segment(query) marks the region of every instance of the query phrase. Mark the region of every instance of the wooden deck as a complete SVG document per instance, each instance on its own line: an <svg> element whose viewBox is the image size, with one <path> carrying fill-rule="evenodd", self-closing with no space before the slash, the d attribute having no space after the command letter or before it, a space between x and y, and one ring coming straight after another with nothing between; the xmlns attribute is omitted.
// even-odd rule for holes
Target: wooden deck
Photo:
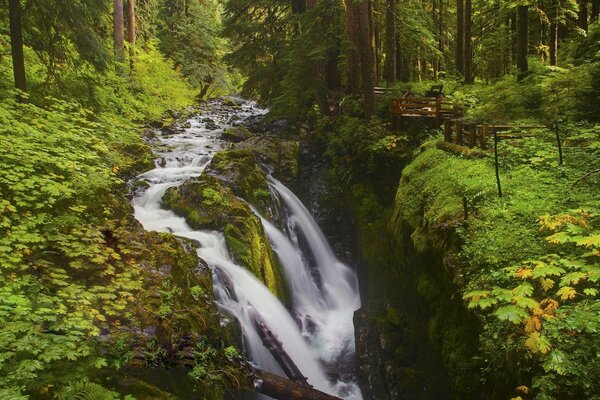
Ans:
<svg viewBox="0 0 600 400"><path fill-rule="evenodd" d="M409 117L434 118L437 124L441 124L445 119L460 119L463 115L463 109L454 103L446 101L441 97L405 97L395 99L392 104L392 117L398 122L403 118Z"/></svg>

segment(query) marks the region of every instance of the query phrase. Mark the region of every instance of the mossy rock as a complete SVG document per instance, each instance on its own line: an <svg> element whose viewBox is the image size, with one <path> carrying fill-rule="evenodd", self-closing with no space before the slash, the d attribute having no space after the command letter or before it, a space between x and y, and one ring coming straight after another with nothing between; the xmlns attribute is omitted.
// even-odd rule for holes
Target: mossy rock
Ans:
<svg viewBox="0 0 600 400"><path fill-rule="evenodd" d="M235 195L243 198L255 207L264 215L270 214L269 209L271 202L271 197L267 182L264 173L256 161L253 151L249 149L233 149L235 150L223 151L216 154L207 168L205 173L223 181L226 185L230 187Z"/></svg>
<svg viewBox="0 0 600 400"><path fill-rule="evenodd" d="M241 107L236 101L230 98L224 98L222 102L223 105L228 107L237 108Z"/></svg>
<svg viewBox="0 0 600 400"><path fill-rule="evenodd" d="M263 136L255 136L243 142L236 144L235 148L241 150L248 150L252 151L259 162L269 167L275 177L288 186L294 186L297 180L299 171L299 145L297 141L290 139L265 135Z"/></svg>
<svg viewBox="0 0 600 400"><path fill-rule="evenodd" d="M267 286L269 290L285 302L287 298L286 288L280 267L277 263L261 222L259 218L254 214L246 202L239 199L229 187L225 186L221 180L208 175L204 175L195 180L190 180L178 187L169 189L163 198L163 205L185 218L190 226L196 229L210 229L219 230L224 232L227 245L235 261L249 270Z"/></svg>
<svg viewBox="0 0 600 400"><path fill-rule="evenodd" d="M230 141L236 143L246 140L252 136L252 133L244 127L240 126L226 129L221 135L222 139Z"/></svg>

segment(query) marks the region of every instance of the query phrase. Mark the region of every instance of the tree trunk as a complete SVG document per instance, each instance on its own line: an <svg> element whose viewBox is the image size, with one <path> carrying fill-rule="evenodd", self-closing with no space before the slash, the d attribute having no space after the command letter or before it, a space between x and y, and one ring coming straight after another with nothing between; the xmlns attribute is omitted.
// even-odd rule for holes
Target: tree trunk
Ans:
<svg viewBox="0 0 600 400"><path fill-rule="evenodd" d="M528 6L517 6L517 33L518 37L517 44L517 79L520 80L524 77L528 70L528 62L527 58L528 52Z"/></svg>
<svg viewBox="0 0 600 400"><path fill-rule="evenodd" d="M114 31L114 35L115 55L118 61L124 61L125 56L124 43L124 25L123 4L122 0L113 0L114 9L113 14Z"/></svg>
<svg viewBox="0 0 600 400"><path fill-rule="evenodd" d="M131 48L134 48L136 44L136 24L135 9L136 5L135 4L135 0L128 0L128 41Z"/></svg>
<svg viewBox="0 0 600 400"><path fill-rule="evenodd" d="M306 11L306 0L291 0L292 12L298 14L300 14Z"/></svg>
<svg viewBox="0 0 600 400"><path fill-rule="evenodd" d="M128 0L128 39L129 45L130 61L132 68L135 62L136 31L135 0Z"/></svg>
<svg viewBox="0 0 600 400"><path fill-rule="evenodd" d="M256 390L260 393L276 399L285 400L342 400L337 397L325 393L308 386L302 385L263 370L254 369L254 373L258 378Z"/></svg>
<svg viewBox="0 0 600 400"><path fill-rule="evenodd" d="M586 32L588 31L588 1L586 0L580 0L579 5L579 10L578 15L577 26Z"/></svg>
<svg viewBox="0 0 600 400"><path fill-rule="evenodd" d="M9 16L10 28L11 50L15 87L23 92L27 91L24 57L22 32L20 0L9 0Z"/></svg>
<svg viewBox="0 0 600 400"><path fill-rule="evenodd" d="M358 52L359 46L358 39L359 25L357 7L353 2L353 0L345 0L346 8L346 33L350 43L350 47L348 51L348 92L354 94L359 93L360 87L360 60Z"/></svg>
<svg viewBox="0 0 600 400"><path fill-rule="evenodd" d="M464 0L457 0L457 6L456 13L457 11L456 32L456 69L459 74L464 75L464 37L465 39L464 30Z"/></svg>
<svg viewBox="0 0 600 400"><path fill-rule="evenodd" d="M396 0L386 0L386 31L385 54L385 78L389 86L394 85L397 79L396 70L396 23L395 12Z"/></svg>
<svg viewBox="0 0 600 400"><path fill-rule="evenodd" d="M442 55L440 60L438 64L438 71L442 71L445 67L447 60L445 56L446 52L445 53L444 38L444 4L443 0L439 0L438 5L438 49Z"/></svg>
<svg viewBox="0 0 600 400"><path fill-rule="evenodd" d="M364 100L364 108L365 118L370 118L374 112L374 81L373 54L369 13L369 0L363 0L357 5L359 24L359 48L362 82L362 92Z"/></svg>
<svg viewBox="0 0 600 400"><path fill-rule="evenodd" d="M600 0L592 0L592 4L591 11L590 20L591 22L595 22L599 20L598 19L600 12Z"/></svg>
<svg viewBox="0 0 600 400"><path fill-rule="evenodd" d="M473 68L472 61L473 57L472 50L472 0L465 0L464 21L464 33L465 37L464 46L464 75L466 84L473 84Z"/></svg>
<svg viewBox="0 0 600 400"><path fill-rule="evenodd" d="M550 35L549 48L549 61L551 66L557 66L558 37L558 26L556 20L551 21L549 37Z"/></svg>

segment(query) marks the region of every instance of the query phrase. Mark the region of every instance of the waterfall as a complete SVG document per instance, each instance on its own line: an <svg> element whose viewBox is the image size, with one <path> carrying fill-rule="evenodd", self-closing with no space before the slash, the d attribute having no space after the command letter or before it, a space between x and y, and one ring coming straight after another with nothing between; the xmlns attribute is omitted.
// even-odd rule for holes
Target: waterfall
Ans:
<svg viewBox="0 0 600 400"><path fill-rule="evenodd" d="M187 179L200 176L214 154L226 146L217 134L228 126L223 115L207 113L190 121L191 127L178 134L166 137L160 136L155 147L160 150L156 168L138 177L148 183L148 188L133 200L135 216L147 230L170 232L178 236L192 239L198 243L197 254L207 262L213 272L213 283L216 299L221 308L237 318L243 331L244 342L250 358L259 367L274 373L285 376L270 352L264 347L254 322L254 316L258 315L282 343L285 350L311 385L322 391L351 400L363 399L355 383L338 377L332 378L326 374L324 366L342 376L340 365L348 364L354 353L354 329L352 323L353 311L360 306L355 273L335 258L323 234L310 214L294 194L278 181L270 178L270 184L289 211L290 225L299 228L297 233L293 227L286 235L267 220L261 217L265 230L282 265L292 298L293 308L291 313L252 273L232 262L222 233L210 231L196 231L189 227L185 220L172 212L161 208L161 199L168 188L179 185ZM310 266L293 236L299 233L305 238L316 262L316 266ZM241 111L236 111L242 119L265 113L250 102L243 102ZM315 268L320 278L318 285L311 272ZM200 121L211 121L210 125ZM215 124L221 128L212 129Z"/></svg>

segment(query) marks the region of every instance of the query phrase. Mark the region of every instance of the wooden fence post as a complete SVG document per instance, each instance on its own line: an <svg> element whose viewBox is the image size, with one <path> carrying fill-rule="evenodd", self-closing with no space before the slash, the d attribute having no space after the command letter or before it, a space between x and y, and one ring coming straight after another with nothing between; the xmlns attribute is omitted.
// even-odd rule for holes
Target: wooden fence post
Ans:
<svg viewBox="0 0 600 400"><path fill-rule="evenodd" d="M456 127L456 143L460 145L464 144L463 143L463 125L462 121L458 120L455 125Z"/></svg>
<svg viewBox="0 0 600 400"><path fill-rule="evenodd" d="M559 127L558 122L555 122L555 127L554 125L556 138L559 154L559 166L562 166L563 164L563 159L562 146L559 131Z"/></svg>
<svg viewBox="0 0 600 400"><path fill-rule="evenodd" d="M476 133L477 125L473 123L469 125L469 147L473 147L476 146Z"/></svg>
<svg viewBox="0 0 600 400"><path fill-rule="evenodd" d="M498 137L497 132L494 128L493 132L494 136L494 147L495 165L496 180L497 182L498 192L500 199L502 196L502 192L500 179L499 170L498 146Z"/></svg>
<svg viewBox="0 0 600 400"><path fill-rule="evenodd" d="M489 125L487 124L483 124L482 126L481 141L480 145L482 150L486 150L487 146L487 137L489 133Z"/></svg>
<svg viewBox="0 0 600 400"><path fill-rule="evenodd" d="M451 120L447 119L445 120L444 121L444 140L447 142L451 142L452 140L452 128L451 124L452 124Z"/></svg>

